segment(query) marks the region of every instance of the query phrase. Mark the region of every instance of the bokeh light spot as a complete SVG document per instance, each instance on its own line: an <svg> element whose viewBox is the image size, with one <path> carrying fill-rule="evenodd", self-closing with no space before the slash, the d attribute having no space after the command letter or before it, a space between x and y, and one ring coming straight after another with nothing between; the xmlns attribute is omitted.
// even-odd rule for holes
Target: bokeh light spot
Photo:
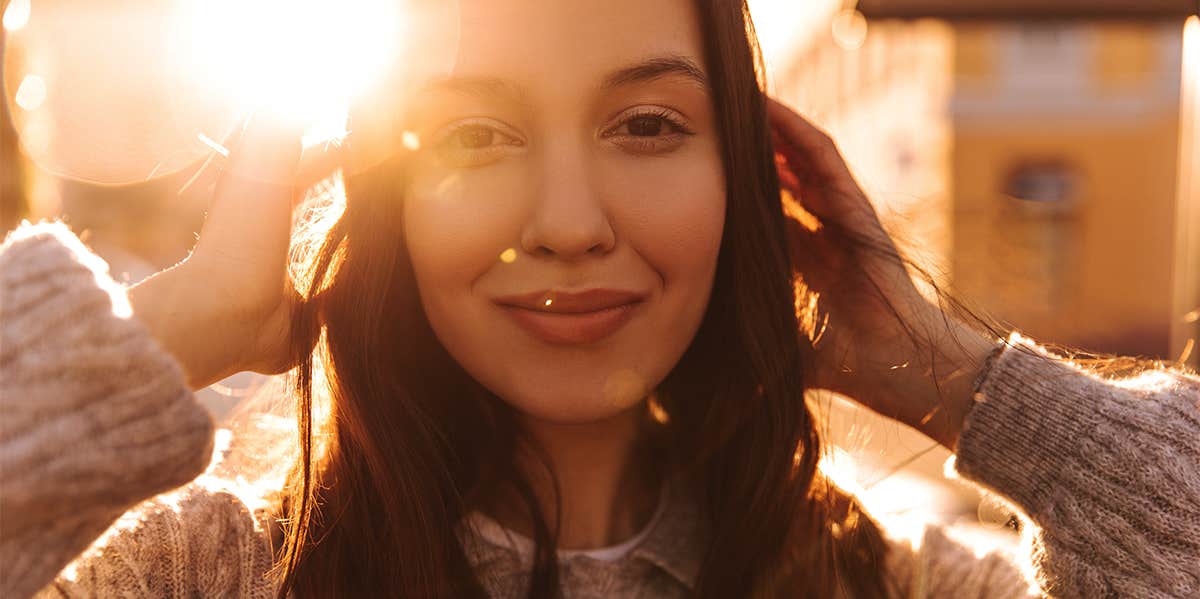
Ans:
<svg viewBox="0 0 1200 599"><path fill-rule="evenodd" d="M612 405L628 405L641 399L647 395L648 391L645 379L633 369L626 368L617 370L607 377L603 391L604 399Z"/></svg>
<svg viewBox="0 0 1200 599"><path fill-rule="evenodd" d="M402 134L402 145L409 150L416 151L420 149L420 140L418 134L412 131L404 131Z"/></svg>
<svg viewBox="0 0 1200 599"><path fill-rule="evenodd" d="M10 32L16 31L22 28L28 23L31 12L31 0L12 0L4 12L3 17L3 25L4 29Z"/></svg>
<svg viewBox="0 0 1200 599"><path fill-rule="evenodd" d="M27 111L32 111L42 106L46 99L47 93L47 87L44 79L37 75L31 74L24 77L16 92L14 100L19 107Z"/></svg>
<svg viewBox="0 0 1200 599"><path fill-rule="evenodd" d="M656 397L651 397L647 403L651 416L658 424L668 424L670 420L669 414Z"/></svg>

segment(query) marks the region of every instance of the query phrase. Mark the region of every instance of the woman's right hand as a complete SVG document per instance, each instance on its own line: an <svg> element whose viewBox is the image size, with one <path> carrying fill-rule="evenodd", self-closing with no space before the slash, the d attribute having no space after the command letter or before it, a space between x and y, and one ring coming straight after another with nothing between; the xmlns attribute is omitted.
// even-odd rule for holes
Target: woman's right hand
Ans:
<svg viewBox="0 0 1200 599"><path fill-rule="evenodd" d="M215 186L212 202L195 248L186 260L141 282L128 292L135 314L182 364L192 389L198 389L239 371L248 370L272 374L287 371L292 365L291 319L300 298L291 282L287 268L293 209L300 194L297 177L301 148L299 129L256 115L236 141Z"/></svg>

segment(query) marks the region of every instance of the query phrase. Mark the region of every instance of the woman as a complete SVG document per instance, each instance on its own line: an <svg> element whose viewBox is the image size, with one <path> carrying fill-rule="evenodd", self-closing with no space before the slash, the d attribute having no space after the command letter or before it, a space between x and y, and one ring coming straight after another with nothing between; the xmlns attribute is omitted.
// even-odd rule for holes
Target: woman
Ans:
<svg viewBox="0 0 1200 599"><path fill-rule="evenodd" d="M1015 335L1001 345L924 300L830 141L782 106L765 103L756 76L753 39L741 2L513 2L463 2L455 69L412 93L403 121L420 146L347 176L345 211L325 235L295 291L287 273L292 193L273 181L295 169L295 144L272 126L252 126L238 146L192 257L130 290L112 289L94 257L61 226L29 226L9 239L1 253L3 398L3 595L45 595L454 596L1015 596L1031 589L1001 556L976 557L933 530L919 549L893 541L815 470L820 444L802 392L817 387L840 391L958 451L957 472L1009 497L1040 527L1035 561L1043 591L1060 596L1181 596L1200 591L1199 380L1162 368L1153 385L1105 381ZM200 474L211 452L212 425L187 392L236 371L282 372L297 365L300 451L279 501L255 508L209 479L137 505ZM829 305L830 325L814 344L801 335L793 270ZM348 148L389 130L359 113ZM780 184L804 206L787 222L780 203ZM324 359L325 403L311 356L316 345ZM124 512L97 549L79 554Z"/></svg>

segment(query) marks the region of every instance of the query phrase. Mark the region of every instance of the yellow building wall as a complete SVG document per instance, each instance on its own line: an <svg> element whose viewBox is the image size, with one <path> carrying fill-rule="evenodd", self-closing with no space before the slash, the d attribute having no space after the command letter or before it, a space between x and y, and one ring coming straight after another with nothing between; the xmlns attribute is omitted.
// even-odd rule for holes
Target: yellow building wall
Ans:
<svg viewBox="0 0 1200 599"><path fill-rule="evenodd" d="M1096 351L1168 357L1174 251L1178 123L1177 106L1149 104L1154 109L1121 115L1006 116L991 119L977 115L955 122L951 170L954 190L952 272L954 285L977 303L1011 325L1039 338ZM1122 93L1132 96L1151 92L1154 70L1162 68L1151 25L1095 25L1097 42L1087 75L1098 102L1107 94ZM1073 207L1057 209L1005 196L1006 178L1017 163L1038 159L1062 162L1078 175ZM959 89L984 96L997 90L997 50L994 31L985 26L965 26L957 31L955 71Z"/></svg>

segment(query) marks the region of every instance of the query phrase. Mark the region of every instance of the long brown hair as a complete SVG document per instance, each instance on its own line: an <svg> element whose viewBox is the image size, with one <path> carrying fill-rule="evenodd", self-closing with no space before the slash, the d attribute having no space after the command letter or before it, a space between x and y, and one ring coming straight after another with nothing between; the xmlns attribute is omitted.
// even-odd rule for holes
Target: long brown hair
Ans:
<svg viewBox="0 0 1200 599"><path fill-rule="evenodd" d="M391 595L451 597L485 597L456 536L456 525L487 490L506 484L526 501L534 526L535 556L529 596L550 598L559 594L554 527L546 522L529 484L514 465L518 430L509 406L474 381L440 345L429 326L420 303L400 220L407 165L398 157L345 178L345 208L308 263L306 300L293 322L299 363L296 390L301 449L279 507L286 537L280 560L280 598L292 591L298 597ZM765 111L762 61L743 0L696 0L718 126L727 191L726 220L710 304L692 345L655 393L655 402L668 416L659 427L665 471L690 482L710 533L695 595L714 598L775 594L783 588L788 596L890 596L883 569L885 547L879 531L854 500L822 481L816 468L821 449L817 429L804 399L806 381L779 188ZM320 391L329 395L325 410L318 410ZM325 389L315 377L324 372Z"/></svg>

